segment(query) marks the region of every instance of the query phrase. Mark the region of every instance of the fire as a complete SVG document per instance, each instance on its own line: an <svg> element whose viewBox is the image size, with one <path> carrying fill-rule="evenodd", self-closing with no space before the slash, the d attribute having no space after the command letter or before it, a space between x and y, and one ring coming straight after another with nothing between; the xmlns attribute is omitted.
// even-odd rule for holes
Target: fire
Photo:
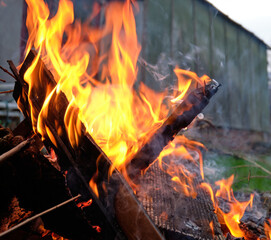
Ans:
<svg viewBox="0 0 271 240"><path fill-rule="evenodd" d="M228 179L223 179L219 181L216 182L216 185L220 186L220 188L216 193L216 197L220 197L227 200L228 201L230 205L230 209L228 213L226 213L222 212L223 217L225 222L231 233L234 237L245 237L245 235L243 231L239 228L240 221L244 214L246 209L249 204L252 208L253 199L254 195L252 193L250 199L251 200L244 202L239 202L234 196L231 187L233 183L234 177L233 175Z"/></svg>
<svg viewBox="0 0 271 240"><path fill-rule="evenodd" d="M87 132L91 134L95 141L112 161L111 172L116 168L125 173L125 167L135 154L154 132L163 124L176 102L180 101L191 88L195 88L198 84L203 85L210 80L207 76L199 77L194 73L176 67L174 71L178 79L178 87L174 91L171 97L171 102L167 100L168 90L161 93L155 92L139 81L138 89L133 88L137 80L137 62L141 47L137 39L134 12L137 8L136 2L127 0L123 2L110 2L104 8L105 21L103 26L95 27L90 24L91 20L97 16L102 9L98 4L94 5L94 10L87 22L82 24L74 18L72 0L60 0L58 10L55 16L49 18L50 14L48 6L42 1L27 0L28 7L27 20L26 24L29 32L29 39L27 43L26 55L33 46L38 52L37 58L25 74L25 80L29 86L29 96L35 95L35 88L43 83L37 83L34 70L40 56L54 76L58 86L52 88L44 86L46 93L46 99L42 108L41 112L36 112L32 106L31 111L33 129L45 138L49 138L53 144L57 145L52 133L46 122L48 114L48 105L53 104L58 104L58 96L52 97L56 93L64 92L69 102L64 121L70 142L74 149L78 146L83 123ZM94 189L95 182L90 182ZM59 135L63 134L59 130Z"/></svg>
<svg viewBox="0 0 271 240"><path fill-rule="evenodd" d="M191 84L195 84L200 85L208 83L210 80L210 78L206 75L201 76L203 77L198 77L196 73L187 70L181 69L180 69L177 65L174 70L174 72L178 79L178 91L181 93L176 97L170 101L174 103L177 102L183 99Z"/></svg>
<svg viewBox="0 0 271 240"><path fill-rule="evenodd" d="M177 192L181 192L187 196L194 198L197 196L196 187L194 184L195 173L191 173L188 169L186 169L185 165L178 161L176 162L174 158L190 161L197 169L198 163L195 159L191 154L192 153L197 154L199 160L202 160L202 155L198 148L199 147L205 148L201 143L189 140L184 136L179 135L175 137L175 139L166 146L157 159L159 163L160 168L173 178L170 179L175 183L174 188Z"/></svg>
<svg viewBox="0 0 271 240"><path fill-rule="evenodd" d="M92 203L92 199L89 200L85 202L83 202L77 203L77 207L82 209L86 207L89 207Z"/></svg>
<svg viewBox="0 0 271 240"><path fill-rule="evenodd" d="M73 4L71 0L60 0L58 10L55 16L51 17L48 6L41 0L26 0L28 6L27 19L26 23L29 34L26 50L26 54L34 47L38 53L36 58L26 72L23 79L29 84L29 101L31 109L31 118L34 131L44 138L49 138L53 144L58 146L46 121L50 104L59 104L58 94L63 91L70 102L65 114L64 123L71 144L75 149L80 143L83 123L87 132L92 136L95 141L112 161L111 172L116 168L126 176L125 171L126 165L149 138L164 122L176 103L181 102L190 90L199 86L203 86L211 79L207 76L198 77L195 73L175 67L174 72L179 81L168 102L168 88L163 92L158 93L149 88L137 79L137 63L141 48L137 39L134 12L137 8L136 2L128 0L121 2L109 2L105 7L95 4L93 12L86 23L81 23L74 19ZM198 147L205 148L202 144L190 140L178 135L161 153L157 160L162 170L170 175L176 191L181 191L186 195L194 198L198 195L193 182L195 175L187 170L183 165L164 160L168 155L174 154L194 164L198 164L191 152L198 155L201 178L204 179L202 155ZM211 187L205 183L200 185L210 193L215 208L222 212L224 220L234 237L244 237L243 231L238 226L247 206L253 202L253 194L249 201L241 203L236 200L231 189L233 181L233 176L226 180L222 180L215 183L221 188L214 194ZM57 83L56 87L43 86L43 82L37 82L37 74L34 70L38 62L40 56L54 76ZM46 99L39 113L31 104L31 98L35 96L35 88L44 87ZM105 20L103 26L95 27L89 23L104 10ZM226 214L218 207L217 198L222 198L228 201L230 205L230 211ZM96 175L90 180L90 185L98 197L99 194L95 181ZM212 222L209 227L213 229ZM93 226L99 231L99 227ZM59 129L58 135L62 134ZM137 84L137 89L133 86Z"/></svg>
<svg viewBox="0 0 271 240"><path fill-rule="evenodd" d="M210 228L212 232L212 236L215 237L214 229L214 225L212 220L209 224Z"/></svg>
<svg viewBox="0 0 271 240"><path fill-rule="evenodd" d="M204 182L200 184L200 187L206 189L210 196L214 206L216 209L216 204L214 196L214 193L212 188L210 184L205 182Z"/></svg>
<svg viewBox="0 0 271 240"><path fill-rule="evenodd" d="M215 210L220 215L222 215L223 221L227 226L231 233L235 237L245 237L245 233L239 228L240 221L244 214L246 209L249 205L252 207L254 195L252 193L249 201L240 202L235 198L233 193L232 186L234 179L233 175L227 179L223 179L215 183L219 188L214 195L214 193L211 186L206 183L201 183L201 187L207 190L209 193L213 202ZM223 199L228 206L229 206L229 210L225 213L219 205L219 199Z"/></svg>
<svg viewBox="0 0 271 240"><path fill-rule="evenodd" d="M65 238L60 236L59 235L55 233L50 231L50 230L45 229L43 225L41 225L38 227L38 231L41 235L41 239L45 238L43 239L49 238L55 240L69 240Z"/></svg>
<svg viewBox="0 0 271 240"><path fill-rule="evenodd" d="M265 222L264 225L265 237L266 235L267 240L270 240L271 238L271 219L268 219L268 222Z"/></svg>

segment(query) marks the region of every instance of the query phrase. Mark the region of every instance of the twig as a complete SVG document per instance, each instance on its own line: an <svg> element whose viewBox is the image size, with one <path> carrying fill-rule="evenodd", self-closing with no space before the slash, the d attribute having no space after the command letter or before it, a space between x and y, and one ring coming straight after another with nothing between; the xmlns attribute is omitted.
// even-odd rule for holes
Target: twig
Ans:
<svg viewBox="0 0 271 240"><path fill-rule="evenodd" d="M15 230L32 221L40 217L41 216L46 214L50 212L71 202L80 197L82 196L79 193L78 195L57 205L38 214L34 216L29 218L15 226L2 233L0 233L0 237L1 237Z"/></svg>
<svg viewBox="0 0 271 240"><path fill-rule="evenodd" d="M0 81L5 82L7 81L3 79L0 79Z"/></svg>
<svg viewBox="0 0 271 240"><path fill-rule="evenodd" d="M268 169L264 168L264 167L253 160L248 156L242 156L241 154L240 158L241 158L246 161L253 164L257 167L261 169L263 171L270 175L271 175L271 173ZM236 156L238 157L240 156Z"/></svg>
<svg viewBox="0 0 271 240"><path fill-rule="evenodd" d="M8 91L4 91L0 92L0 94L12 93L14 90L6 90Z"/></svg>
<svg viewBox="0 0 271 240"><path fill-rule="evenodd" d="M15 76L6 69L1 66L0 65L0 69L7 73L8 74L15 79L16 79Z"/></svg>
<svg viewBox="0 0 271 240"><path fill-rule="evenodd" d="M1 155L0 156L0 164L2 163L11 157L25 148L33 139L34 138L30 138L22 142L10 150L6 152Z"/></svg>
<svg viewBox="0 0 271 240"><path fill-rule="evenodd" d="M252 179L258 179L256 178L260 179L259 178L267 179L271 179L271 176L251 176L250 175L249 180ZM234 185L235 184L245 181L248 181L248 178L243 178L241 179L236 180L238 181L234 181Z"/></svg>
<svg viewBox="0 0 271 240"><path fill-rule="evenodd" d="M230 167L230 169L245 168L246 166L247 168L252 167L256 167L253 165L239 165L237 166Z"/></svg>
<svg viewBox="0 0 271 240"><path fill-rule="evenodd" d="M236 157L240 159L244 159L243 160L253 164L256 168L257 167L268 174L269 175L271 176L271 171L270 171L262 166L263 165L258 164L255 160L253 160L251 156L246 154L240 154L240 153L224 151L223 150L219 152L223 153L221 154L226 154L231 156ZM259 163L259 160L258 161Z"/></svg>

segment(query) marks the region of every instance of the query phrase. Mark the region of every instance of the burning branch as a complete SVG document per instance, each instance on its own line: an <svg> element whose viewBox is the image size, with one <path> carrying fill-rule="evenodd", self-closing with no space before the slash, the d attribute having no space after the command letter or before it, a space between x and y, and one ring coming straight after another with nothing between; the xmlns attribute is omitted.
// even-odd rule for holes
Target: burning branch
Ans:
<svg viewBox="0 0 271 240"><path fill-rule="evenodd" d="M95 142L90 135L85 132L85 129L82 125L80 143L77 149L73 149L69 140L63 123L65 112L69 103L63 92L58 93L54 92L53 98L58 98L58 105L54 104L49 105L50 113L44 120L44 124L47 128L52 138L47 137L47 142L53 139L54 143L49 142L59 157L61 168L64 170L72 168L68 173L73 172L76 182L80 186L73 186L69 184L74 184L67 181L69 186L76 195L83 187L84 197L92 198L94 203L99 209L99 213L94 217L104 223L106 230L111 232L115 231L119 233L116 221L116 216L112 215L115 207L112 201L108 207L108 194L102 186L109 184L108 174L111 162L106 155ZM15 86L14 96L17 101L20 96L21 108L26 118L30 120L34 116L29 112L30 104L38 117L46 97L44 93L44 88L49 87L52 91L56 84L52 75L40 59L36 68L37 80L43 84L37 88L35 93L30 98L28 95L28 85L24 82L23 77L25 72L37 55L34 51L30 51L18 74L13 62L9 61L10 66L17 79ZM150 233L158 239L163 239L163 237L150 220L145 211L134 196L131 188L123 178L120 173L116 170L114 176L114 183L117 189L120 187L124 189L120 194L120 198L124 193L130 195L130 204L136 213L140 213L145 220L143 224L137 222L137 216L132 216L129 222L125 222L124 231L132 225L135 227L131 234L136 236L140 231L143 237ZM96 171L96 160L100 157L99 176L97 185L101 186L101 194L98 199L89 185L90 179ZM57 126L53 125L57 120L60 124L62 134L58 134ZM66 162L61 161L62 157ZM40 76L43 77L41 81Z"/></svg>
<svg viewBox="0 0 271 240"><path fill-rule="evenodd" d="M133 178L140 173L140 171L146 168L158 157L160 153L167 144L174 139L174 138L180 130L186 128L193 120L207 105L209 103L209 99L216 93L220 85L214 79L211 83L202 88L197 89L190 93L183 101L175 110L158 130L151 138L141 149L132 160L129 167L129 172L131 177Z"/></svg>

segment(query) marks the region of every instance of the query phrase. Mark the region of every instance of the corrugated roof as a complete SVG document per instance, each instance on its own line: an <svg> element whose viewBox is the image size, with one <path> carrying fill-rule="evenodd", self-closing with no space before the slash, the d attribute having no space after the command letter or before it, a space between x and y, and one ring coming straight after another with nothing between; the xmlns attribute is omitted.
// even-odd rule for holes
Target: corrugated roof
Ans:
<svg viewBox="0 0 271 240"><path fill-rule="evenodd" d="M217 8L212 4L206 0L197 0L206 4L211 8L213 8L213 10L217 11L219 15L221 15L225 20L230 22L244 31L248 34L253 38L259 42L266 46L267 49L271 49L271 47L260 38L252 32L247 29L243 26L232 19L227 15L225 14Z"/></svg>

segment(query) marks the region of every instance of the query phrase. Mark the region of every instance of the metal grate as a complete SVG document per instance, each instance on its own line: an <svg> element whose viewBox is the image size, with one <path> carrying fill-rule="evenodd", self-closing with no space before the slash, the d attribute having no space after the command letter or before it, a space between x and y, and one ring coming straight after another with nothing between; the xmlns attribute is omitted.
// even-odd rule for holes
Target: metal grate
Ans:
<svg viewBox="0 0 271 240"><path fill-rule="evenodd" d="M155 162L147 171L140 181L141 188L136 195L154 223L168 239L173 239L181 237L184 239L211 239L209 240L218 239L216 240L225 239L221 231L220 225L214 212L213 205L209 196L203 189L197 187L197 197L195 198L185 196L183 193L175 191L174 188L173 183L170 176L159 168L158 162ZM200 177L196 177L193 183L195 187L201 183ZM213 222L215 236L214 237L210 226L210 222Z"/></svg>

